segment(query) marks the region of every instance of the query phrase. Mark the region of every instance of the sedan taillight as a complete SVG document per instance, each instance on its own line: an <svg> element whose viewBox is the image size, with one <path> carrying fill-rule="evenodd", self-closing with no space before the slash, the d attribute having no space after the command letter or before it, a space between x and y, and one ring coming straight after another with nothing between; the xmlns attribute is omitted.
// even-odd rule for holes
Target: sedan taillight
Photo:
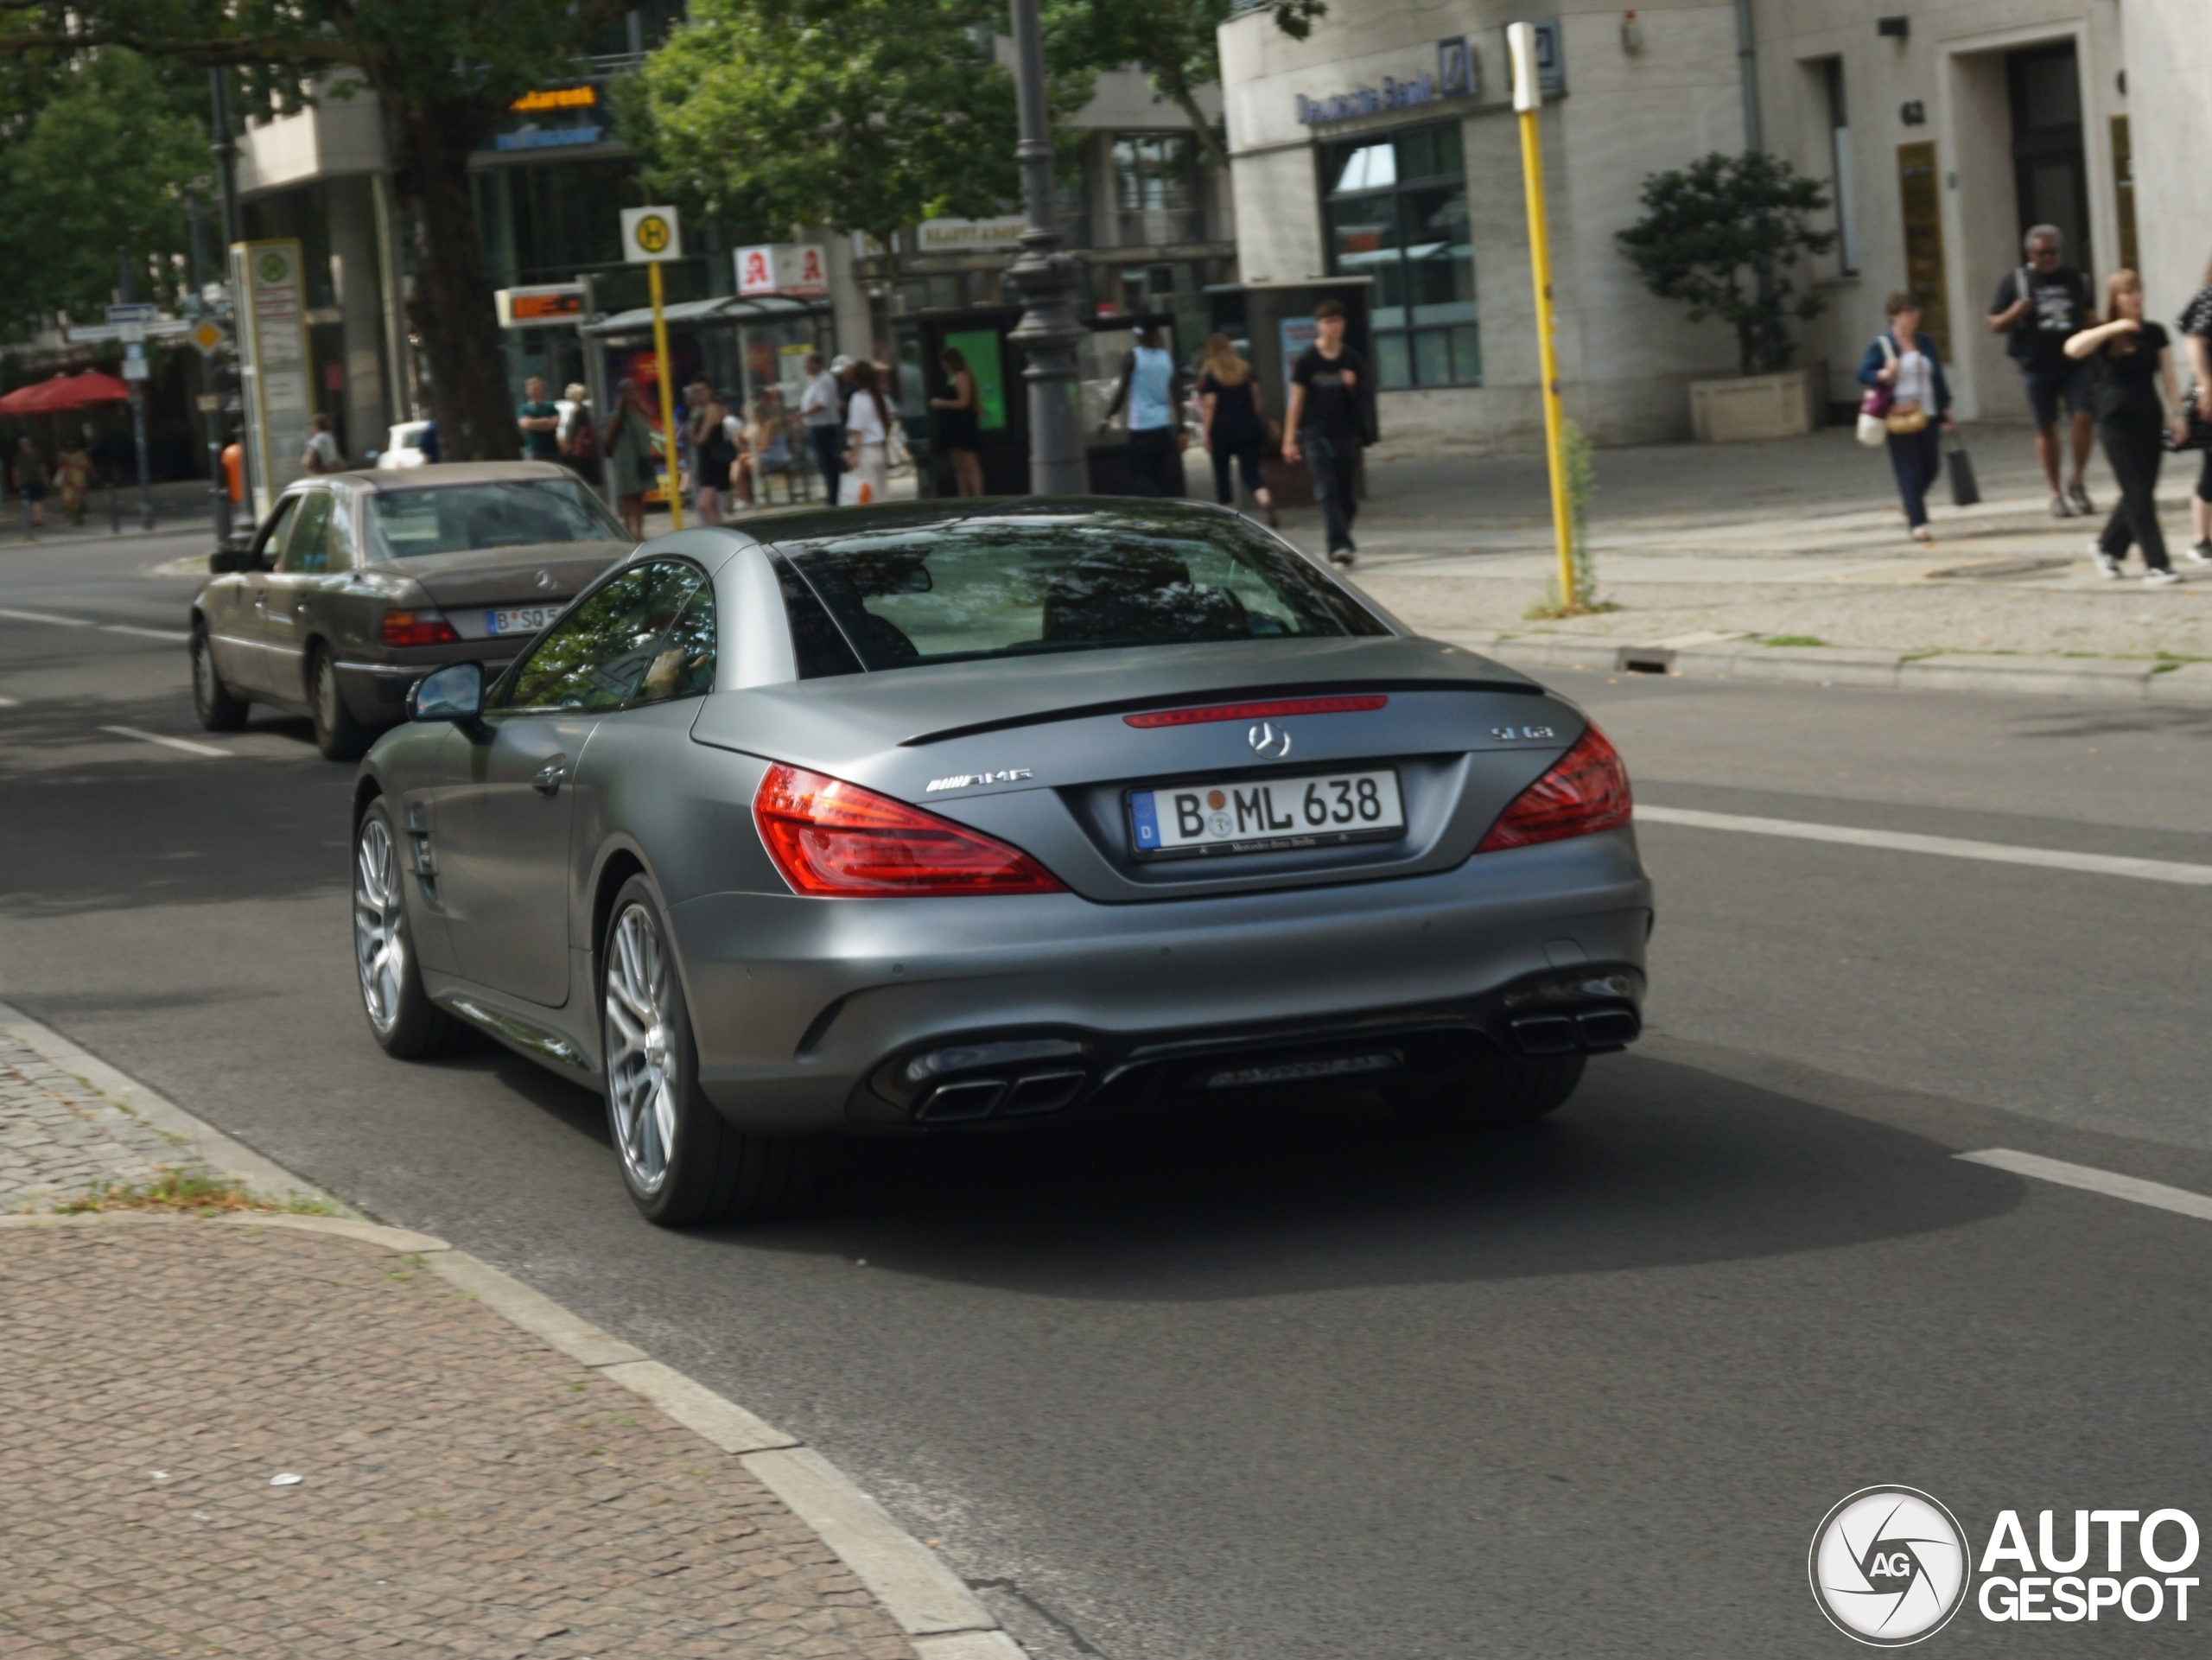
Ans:
<svg viewBox="0 0 2212 1660"><path fill-rule="evenodd" d="M1004 843L850 783L780 763L768 769L753 803L756 824L774 863L798 894L818 897L912 896L993 894L1041 894L1064 891L1063 885L1028 855Z"/></svg>
<svg viewBox="0 0 2212 1660"><path fill-rule="evenodd" d="M1614 747L1593 723L1558 762L1515 798L1492 826L1477 850L1490 851L1573 837L1626 826L1631 822L1632 801L1626 768Z"/></svg>
<svg viewBox="0 0 2212 1660"><path fill-rule="evenodd" d="M393 610L385 613L380 626L380 639L385 646L404 647L441 646L459 643L460 637L447 620L437 610Z"/></svg>

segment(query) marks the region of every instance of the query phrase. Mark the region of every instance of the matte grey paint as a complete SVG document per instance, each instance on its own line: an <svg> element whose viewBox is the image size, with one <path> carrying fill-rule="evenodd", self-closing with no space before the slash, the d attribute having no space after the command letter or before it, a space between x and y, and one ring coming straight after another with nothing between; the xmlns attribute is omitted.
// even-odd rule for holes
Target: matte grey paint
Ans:
<svg viewBox="0 0 2212 1660"><path fill-rule="evenodd" d="M600 1060L594 913L626 868L642 868L666 904L708 1094L732 1121L760 1130L837 1129L855 1084L891 1050L920 1040L1020 1025L1067 1025L1132 1035L1322 1017L1470 998L1553 967L1559 941L1576 941L1589 963L1642 967L1653 900L1630 830L1471 856L1496 815L1580 737L1586 723L1574 706L1485 658L1417 637L1264 641L1086 652L797 681L783 601L765 548L727 526L658 538L615 566L677 553L705 567L716 593L719 641L714 692L604 715L496 714L476 724L416 723L385 735L363 763L360 792L397 793L425 825L435 877L407 884L427 989L445 1005L499 1014L504 1041L543 1062L565 1045L594 1073ZM774 760L830 773L1014 843L1043 862L1071 891L1047 895L823 900L793 895L769 858L751 816L753 792ZM1289 775L1339 760L1397 764L1409 813L1404 842L1143 866L1129 858L1120 819L1122 787L1184 775ZM1298 742L1289 765L1255 767L1242 722L1138 730L1111 711L1052 719L1052 710L1142 700L1164 707L1246 693L1389 689L1385 710L1287 718ZM1026 766L1030 779L931 795L932 777ZM534 791L529 775L555 754L569 768L556 792ZM982 735L931 741L931 733L1011 721Z"/></svg>

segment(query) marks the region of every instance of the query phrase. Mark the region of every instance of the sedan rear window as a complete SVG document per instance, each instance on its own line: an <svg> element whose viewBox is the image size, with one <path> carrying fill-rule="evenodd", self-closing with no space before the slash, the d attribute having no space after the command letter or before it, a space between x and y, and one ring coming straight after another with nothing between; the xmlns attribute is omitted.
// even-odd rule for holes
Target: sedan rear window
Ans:
<svg viewBox="0 0 2212 1660"><path fill-rule="evenodd" d="M1107 647L1387 633L1386 626L1305 561L1240 519L1131 508L1071 514L1009 514L789 543L783 550L868 671L940 662Z"/></svg>
<svg viewBox="0 0 2212 1660"><path fill-rule="evenodd" d="M570 543L630 542L621 526L580 480L551 479L476 482L397 490L379 490L370 497L369 529L379 557L394 559L482 549Z"/></svg>

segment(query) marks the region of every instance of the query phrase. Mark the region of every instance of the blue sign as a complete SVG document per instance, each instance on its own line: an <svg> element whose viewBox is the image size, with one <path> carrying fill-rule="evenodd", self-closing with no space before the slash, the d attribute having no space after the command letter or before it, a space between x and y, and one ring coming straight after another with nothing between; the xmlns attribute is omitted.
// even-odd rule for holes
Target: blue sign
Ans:
<svg viewBox="0 0 2212 1660"><path fill-rule="evenodd" d="M158 319L158 308L152 302L109 304L105 308L106 321L111 327L137 324L150 324Z"/></svg>

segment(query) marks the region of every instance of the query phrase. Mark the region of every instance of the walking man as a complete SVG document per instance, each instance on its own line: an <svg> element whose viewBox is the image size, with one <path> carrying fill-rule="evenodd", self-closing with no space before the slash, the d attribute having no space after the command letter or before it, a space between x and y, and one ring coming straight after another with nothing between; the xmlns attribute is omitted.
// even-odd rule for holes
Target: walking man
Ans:
<svg viewBox="0 0 2212 1660"><path fill-rule="evenodd" d="M1368 366L1360 354L1344 343L1345 319L1340 302L1325 298L1314 308L1316 339L1296 359L1292 369L1283 455L1287 462L1308 461L1316 497L1325 513L1329 560L1347 568L1358 557L1350 529L1357 510L1355 490L1360 452L1368 430L1366 411L1371 391Z"/></svg>
<svg viewBox="0 0 2212 1660"><path fill-rule="evenodd" d="M1179 371L1154 328L1139 328L1135 346L1123 362L1118 386L1106 416L1109 423L1127 408L1128 458L1131 482L1135 493L1158 498L1179 498L1185 493L1182 456L1188 440L1180 418L1185 393Z"/></svg>
<svg viewBox="0 0 2212 1660"><path fill-rule="evenodd" d="M2080 270L2061 264L2062 234L2055 226L2039 225L2028 231L2024 244L2027 262L2000 282L1987 323L1994 333L2007 335L2007 352L2020 366L2036 430L2036 450L2050 488L2050 513L2056 518L2093 514L2094 507L2085 487L2084 470L2094 441L2092 376L2087 364L2067 358L2064 342L2094 320L2089 281ZM2062 491L2057 405L2063 398L2070 421L2071 477Z"/></svg>
<svg viewBox="0 0 2212 1660"><path fill-rule="evenodd" d="M807 379L798 410L813 461L824 481L826 504L836 506L843 446L840 391L836 376L827 369L820 353L810 353L804 361Z"/></svg>

